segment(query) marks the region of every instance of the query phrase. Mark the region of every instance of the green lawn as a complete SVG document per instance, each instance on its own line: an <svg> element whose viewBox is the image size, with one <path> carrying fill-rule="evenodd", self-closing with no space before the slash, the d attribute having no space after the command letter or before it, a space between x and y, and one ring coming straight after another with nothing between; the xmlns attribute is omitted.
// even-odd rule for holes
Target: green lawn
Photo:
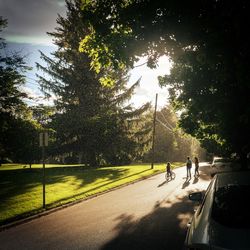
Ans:
<svg viewBox="0 0 250 250"><path fill-rule="evenodd" d="M114 167L106 167L94 169L90 169L79 165L54 165L48 164L46 167L46 208L49 209L55 207L94 195L111 189L147 176L165 171L165 164L155 164L153 171L150 164L145 164ZM30 216L43 211L42 204L42 165L32 165L31 169L21 164L5 164L0 167L0 225L22 218ZM184 163L173 163L174 168Z"/></svg>

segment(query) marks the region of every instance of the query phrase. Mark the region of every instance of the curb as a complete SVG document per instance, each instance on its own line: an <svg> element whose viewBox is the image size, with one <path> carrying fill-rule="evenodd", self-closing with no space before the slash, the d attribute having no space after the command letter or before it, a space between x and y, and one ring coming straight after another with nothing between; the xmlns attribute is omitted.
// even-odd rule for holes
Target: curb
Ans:
<svg viewBox="0 0 250 250"><path fill-rule="evenodd" d="M149 178L156 175L164 173L164 171L160 172L158 172L151 175L145 176L135 180L118 186L102 192L93 195L87 196L89 197L84 198L71 202L62 205L54 208L49 209L28 217L14 221L10 223L0 226L0 232L4 231L22 224L27 223L35 219L45 216L63 209L77 204L96 197L121 188L129 185L134 184L138 182Z"/></svg>

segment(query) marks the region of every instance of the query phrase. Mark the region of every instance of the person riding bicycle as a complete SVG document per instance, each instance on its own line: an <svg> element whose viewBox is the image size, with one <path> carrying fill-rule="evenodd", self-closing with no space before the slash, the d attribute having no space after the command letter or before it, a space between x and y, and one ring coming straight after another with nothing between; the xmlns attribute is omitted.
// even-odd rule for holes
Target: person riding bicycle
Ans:
<svg viewBox="0 0 250 250"><path fill-rule="evenodd" d="M171 165L169 161L166 166L166 170L168 178L169 177L171 177L172 180L172 176Z"/></svg>

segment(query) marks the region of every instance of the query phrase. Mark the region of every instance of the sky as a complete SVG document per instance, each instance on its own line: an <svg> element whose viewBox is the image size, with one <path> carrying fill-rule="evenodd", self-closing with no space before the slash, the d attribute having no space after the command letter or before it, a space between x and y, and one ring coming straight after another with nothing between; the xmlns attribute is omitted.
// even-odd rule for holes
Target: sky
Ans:
<svg viewBox="0 0 250 250"><path fill-rule="evenodd" d="M33 67L33 70L27 74L26 83L23 89L35 99L29 102L30 106L38 103L51 104L51 101L43 100L43 95L37 83L36 73L41 74L35 67L35 62L41 63L39 55L39 50L48 55L56 49L52 42L52 39L45 33L54 31L56 25L56 19L59 14L64 16L66 11L64 0L0 0L0 16L8 20L8 27L3 31L3 36L8 44L8 49L11 50L19 51L26 56L26 61L29 66ZM158 107L163 107L167 102L168 92L166 88L159 88L158 83L157 76L162 75L169 74L170 66L171 65L167 57L163 56L159 61L157 69L151 70L145 65L137 67L130 72L131 76L128 85L132 84L141 77L140 86L136 90L131 102L136 108L149 101L154 105L156 92L158 95ZM142 58L137 64L138 65L145 62L146 58Z"/></svg>

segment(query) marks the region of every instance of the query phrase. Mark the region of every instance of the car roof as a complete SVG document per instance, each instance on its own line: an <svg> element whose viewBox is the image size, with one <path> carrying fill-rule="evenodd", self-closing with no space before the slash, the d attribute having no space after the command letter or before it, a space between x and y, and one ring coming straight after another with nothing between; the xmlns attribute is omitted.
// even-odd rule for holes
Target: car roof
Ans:
<svg viewBox="0 0 250 250"><path fill-rule="evenodd" d="M224 159L226 160L230 158L226 157L214 157L213 160Z"/></svg>
<svg viewBox="0 0 250 250"><path fill-rule="evenodd" d="M213 160L213 162L215 162L219 160L226 160L226 158L222 157L214 157Z"/></svg>
<svg viewBox="0 0 250 250"><path fill-rule="evenodd" d="M216 189L218 189L218 188L230 185L250 185L250 171L236 171L234 172L225 172L216 174Z"/></svg>

